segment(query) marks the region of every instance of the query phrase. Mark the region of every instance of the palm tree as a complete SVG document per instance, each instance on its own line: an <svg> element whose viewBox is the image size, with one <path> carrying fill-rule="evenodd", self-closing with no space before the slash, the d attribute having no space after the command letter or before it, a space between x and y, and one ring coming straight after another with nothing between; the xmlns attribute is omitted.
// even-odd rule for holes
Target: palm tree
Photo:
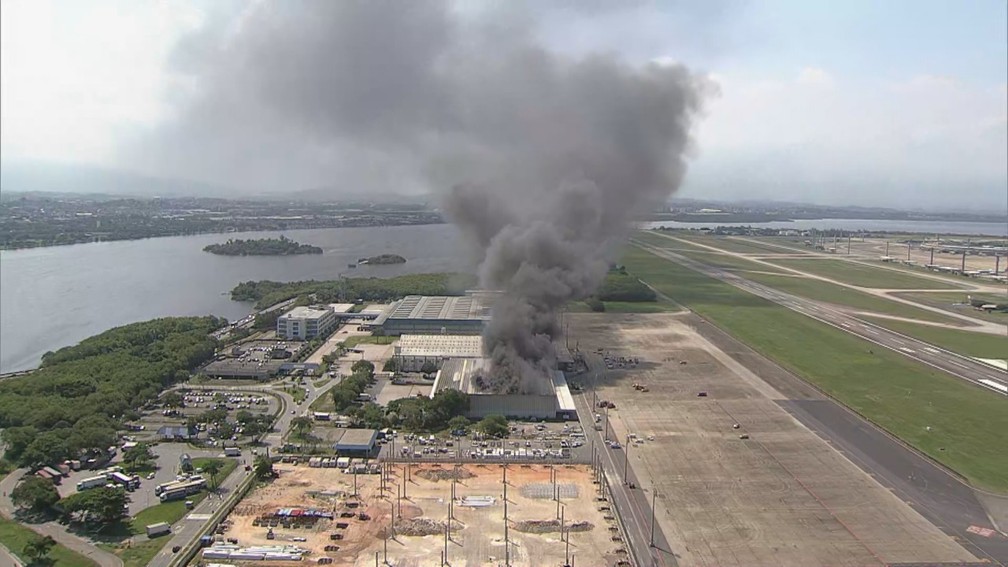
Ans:
<svg viewBox="0 0 1008 567"><path fill-rule="evenodd" d="M39 562L48 555L49 551L58 543L50 536L36 537L31 540L24 546L23 551L24 555L31 559L33 563Z"/></svg>
<svg viewBox="0 0 1008 567"><path fill-rule="evenodd" d="M210 484L213 489L217 489L217 475L221 472L222 466L220 462L216 460L210 460L202 466L203 472L209 475L210 479Z"/></svg>

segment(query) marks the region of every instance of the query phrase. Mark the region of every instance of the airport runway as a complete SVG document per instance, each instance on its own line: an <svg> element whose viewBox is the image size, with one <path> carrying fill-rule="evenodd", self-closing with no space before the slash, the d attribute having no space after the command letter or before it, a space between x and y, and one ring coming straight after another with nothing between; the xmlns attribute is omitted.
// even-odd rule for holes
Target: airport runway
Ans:
<svg viewBox="0 0 1008 567"><path fill-rule="evenodd" d="M1008 397L1008 373L981 362L943 349L920 340L897 333L857 318L833 306L793 295L746 279L736 274L700 263L669 250L653 246L635 239L630 239L634 244L654 254L717 279L812 318L940 370L992 392Z"/></svg>

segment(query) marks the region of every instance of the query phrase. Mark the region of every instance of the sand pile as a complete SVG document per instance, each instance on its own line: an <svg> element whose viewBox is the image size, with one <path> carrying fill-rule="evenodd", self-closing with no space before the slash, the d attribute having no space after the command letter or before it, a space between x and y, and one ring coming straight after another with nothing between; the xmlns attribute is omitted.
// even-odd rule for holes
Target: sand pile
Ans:
<svg viewBox="0 0 1008 567"><path fill-rule="evenodd" d="M396 522L395 527L395 532L400 535L413 536L423 536L443 534L445 530L445 522L435 520L421 517ZM457 530L462 528L461 524L457 521L453 521L452 526L452 530Z"/></svg>
<svg viewBox="0 0 1008 567"><path fill-rule="evenodd" d="M442 480L462 480L474 477L474 474L463 468L456 469L422 469L412 473L424 479L436 482Z"/></svg>
<svg viewBox="0 0 1008 567"><path fill-rule="evenodd" d="M559 520L554 519L552 520L530 520L515 522L514 527L517 531L528 533L548 533L561 531L561 524ZM565 529L574 532L581 532L593 529L593 525L589 522L576 522L565 525Z"/></svg>

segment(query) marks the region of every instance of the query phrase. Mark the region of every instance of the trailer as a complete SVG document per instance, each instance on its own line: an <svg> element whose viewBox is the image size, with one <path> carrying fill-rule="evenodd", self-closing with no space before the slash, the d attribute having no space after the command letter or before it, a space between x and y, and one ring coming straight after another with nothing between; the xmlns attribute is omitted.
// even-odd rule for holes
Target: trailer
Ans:
<svg viewBox="0 0 1008 567"><path fill-rule="evenodd" d="M171 533L171 526L166 522L162 522L158 523L152 524L146 526L146 535L149 537L154 537L166 534Z"/></svg>
<svg viewBox="0 0 1008 567"><path fill-rule="evenodd" d="M202 479L198 481L192 481L185 483L180 486L163 491L159 496L160 500L164 502L179 500L196 493L202 490L206 485L206 481Z"/></svg>
<svg viewBox="0 0 1008 567"><path fill-rule="evenodd" d="M185 479L173 481L156 486L154 491L156 496L166 491L183 486L188 483L193 482L201 481L205 482L205 479L201 475L196 475Z"/></svg>
<svg viewBox="0 0 1008 567"><path fill-rule="evenodd" d="M81 491L93 488L104 486L108 479L103 475L97 476L86 478L78 482L76 486L77 490Z"/></svg>
<svg viewBox="0 0 1008 567"><path fill-rule="evenodd" d="M224 455L227 457L241 457L241 449L238 447L224 447Z"/></svg>
<svg viewBox="0 0 1008 567"><path fill-rule="evenodd" d="M126 489L131 491L139 487L140 483L139 477L135 476L131 477L121 472L116 472L111 475L109 480L126 488Z"/></svg>

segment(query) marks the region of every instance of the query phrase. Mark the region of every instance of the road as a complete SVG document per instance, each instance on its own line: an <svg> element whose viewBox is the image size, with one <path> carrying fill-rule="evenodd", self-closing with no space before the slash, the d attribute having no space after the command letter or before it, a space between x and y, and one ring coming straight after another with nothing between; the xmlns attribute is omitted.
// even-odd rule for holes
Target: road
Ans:
<svg viewBox="0 0 1008 567"><path fill-rule="evenodd" d="M605 430L599 431L594 428L593 416L595 412L592 395L586 390L574 396L579 418L589 446L594 444L610 487L612 499L626 532L628 546L635 561L639 567L674 567L678 565L674 555L660 527L656 525L654 529L654 547L651 546L652 514L650 495L640 488L632 489L625 483L623 472L627 468L630 483L640 486L631 466L625 468L626 448L610 449L605 442ZM597 360L589 369L587 375L593 377L600 369L593 366L602 366ZM591 392L595 389L594 378L591 378ZM609 427L607 418L605 423L606 431Z"/></svg>
<svg viewBox="0 0 1008 567"><path fill-rule="evenodd" d="M152 567L168 567L176 555L171 551L176 545L183 549L197 538L207 518L220 507L227 495L234 490L248 474L240 465L231 475L222 482L218 490L203 501L187 516L174 525L172 538L148 564ZM308 390L308 396L302 404L296 404L290 395L280 390L276 390L268 386L237 386L231 387L209 386L188 386L192 389L203 389L221 391L269 393L280 397L281 401L279 414L271 432L262 438L261 445L272 453L278 452L283 443L283 436L290 427L291 420L299 415L307 415L310 404L336 384L337 380L330 381L322 388L315 388L310 379L306 379L304 387ZM254 458L250 450L245 450L241 458L250 464Z"/></svg>
<svg viewBox="0 0 1008 567"><path fill-rule="evenodd" d="M730 272L700 263L665 249L632 239L634 244L654 254L730 284L741 289L871 342L881 347L886 348L995 393L1008 397L1008 372L911 337L906 336L862 320L836 307L790 294L746 279Z"/></svg>
<svg viewBox="0 0 1008 567"><path fill-rule="evenodd" d="M66 531L63 526L55 522L48 522L39 524L22 524L40 535L49 535L60 544L95 561L100 567L122 567L123 563L117 556L101 549L81 538ZM14 518L15 509L9 495L20 479L29 472L28 469L17 469L0 481L0 490L3 494L0 498L0 513L9 518Z"/></svg>

